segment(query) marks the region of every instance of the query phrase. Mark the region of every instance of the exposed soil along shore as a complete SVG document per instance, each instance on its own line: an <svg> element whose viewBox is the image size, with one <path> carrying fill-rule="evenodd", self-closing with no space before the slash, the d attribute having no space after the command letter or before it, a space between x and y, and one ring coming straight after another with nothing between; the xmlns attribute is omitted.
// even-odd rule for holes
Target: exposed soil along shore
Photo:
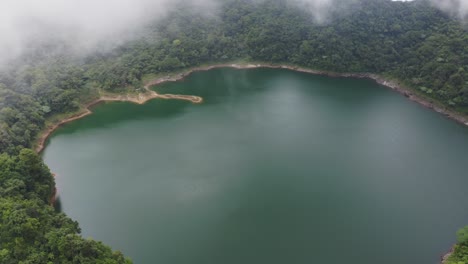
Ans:
<svg viewBox="0 0 468 264"><path fill-rule="evenodd" d="M145 88L169 81L180 81L194 72L201 71L205 71L218 68L226 68L245 69L262 68L285 69L300 72L337 78L345 77L346 78L350 78L371 79L375 81L379 84L387 87L398 92L411 100L446 116L451 119L468 126L468 117L458 113L453 110L442 107L435 103L431 102L427 99L414 93L407 87L396 81L388 80L385 78L376 74L364 73L339 73L327 71L316 70L294 66L286 65L265 64L259 63L261 64L220 64L194 68L178 75L174 77L169 77L157 79L148 83Z"/></svg>
<svg viewBox="0 0 468 264"><path fill-rule="evenodd" d="M158 93L149 89L150 85L144 85L146 92L142 94L132 95L105 95L85 105L84 111L68 118L62 120L46 128L39 138L38 143L36 149L35 149L37 153L41 153L44 150L46 142L49 137L56 129L65 124L82 118L92 114L91 107L103 102L110 102L114 101L125 102L129 102L137 104L143 104L150 100L158 98L163 99L169 99L184 100L189 101L193 103L202 103L203 98L196 96L188 95L158 94ZM159 80L158 84L168 81L170 81L163 78Z"/></svg>
<svg viewBox="0 0 468 264"><path fill-rule="evenodd" d="M352 78L369 79L373 80L379 84L387 87L403 95L412 101L416 102L423 106L442 114L449 118L462 124L468 126L468 117L446 108L441 107L414 93L408 88L398 82L385 79L385 78L376 74L364 73L337 73L333 72L316 70L286 65L262 64L220 64L216 65L212 65L204 67L199 67L189 70L174 77L169 77L150 81L145 87L147 90L151 86L157 85L163 82L172 81L178 81L183 79L193 73L199 71L206 71L218 68L226 68L245 69L262 68L285 69L300 72L336 78ZM453 252L453 246L450 251L441 256L441 263L444 264Z"/></svg>
<svg viewBox="0 0 468 264"><path fill-rule="evenodd" d="M226 68L245 69L262 68L285 69L300 72L337 78L339 77L352 78L360 78L371 79L375 81L379 84L387 87L398 92L411 100L446 116L451 119L468 126L468 117L446 108L441 107L410 91L410 89L395 81L388 80L376 74L364 73L337 73L333 72L316 70L288 65L260 64L217 64L214 65L198 67L190 69L183 73L172 76L164 77L155 79L148 82L144 85L146 91L144 94L132 95L105 95L89 103L84 107L85 111L74 116L67 118L56 123L45 129L39 138L36 150L39 153L43 151L46 142L48 138L56 129L65 124L82 118L93 113L89 108L102 102L111 101L117 101L130 102L138 104L143 104L148 101L156 98L165 99L187 100L193 103L201 103L203 98L196 96L189 95L159 94L149 88L166 82L173 82L182 80L194 72L202 71L206 71L218 68Z"/></svg>
<svg viewBox="0 0 468 264"><path fill-rule="evenodd" d="M446 255L441 256L441 264L443 264L447 263L448 258L453 254L455 245L450 249L450 251L445 254Z"/></svg>
<svg viewBox="0 0 468 264"><path fill-rule="evenodd" d="M85 105L82 112L62 120L49 126L41 133L35 150L39 153L44 150L47 139L56 129L65 124L82 118L91 114L90 108L102 102L113 101L131 102L138 104L143 104L150 100L158 98L163 99L168 99L185 100L194 103L203 103L203 98L191 95L159 94L151 89L151 87L167 82L174 82L182 80L194 72L202 71L206 71L218 68L250 69L259 68L286 69L294 71L336 78L351 78L370 79L403 95L409 99L446 116L451 119L468 126L468 117L449 109L443 107L438 104L432 102L428 99L413 92L407 87L396 81L389 80L376 74L364 73L339 73L316 70L286 65L262 64L218 64L214 65L193 68L179 74L162 77L149 81L144 86L145 92L140 94L124 95L104 95L97 99ZM453 252L453 247L450 251L441 257L441 263L445 263L449 257ZM55 203L57 191L56 188L50 200L51 205Z"/></svg>

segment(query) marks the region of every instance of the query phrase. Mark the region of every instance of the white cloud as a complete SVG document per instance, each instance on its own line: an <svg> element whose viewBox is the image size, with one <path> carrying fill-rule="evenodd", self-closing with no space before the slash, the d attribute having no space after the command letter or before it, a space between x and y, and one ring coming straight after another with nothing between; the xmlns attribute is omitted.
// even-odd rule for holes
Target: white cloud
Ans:
<svg viewBox="0 0 468 264"><path fill-rule="evenodd" d="M26 48L46 39L65 39L76 47L84 49L88 49L110 37L128 38L132 32L150 21L163 17L175 4L175 0L39 0L0 0L0 61L13 57L21 53ZM182 3L194 5L201 9L214 7L214 0L189 0Z"/></svg>
<svg viewBox="0 0 468 264"><path fill-rule="evenodd" d="M336 6L341 1L333 0L291 0L291 2L301 5L309 10L313 15L317 22L323 22L327 17L329 13L331 8Z"/></svg>
<svg viewBox="0 0 468 264"><path fill-rule="evenodd" d="M460 18L464 20L468 20L468 0L431 0L434 5L438 7L444 11L448 12L453 15L457 15Z"/></svg>
<svg viewBox="0 0 468 264"><path fill-rule="evenodd" d="M81 51L91 51L99 45L120 42L130 39L136 30L150 21L161 18L178 3L196 6L205 13L212 14L216 4L223 0L0 0L0 64L20 54L26 49L33 47L46 40L66 40L67 44ZM324 22L330 15L330 11L346 10L350 4L360 2L356 0L287 0L294 4L299 5L310 12L318 22ZM431 0L434 5L447 12L466 18L468 13L468 0ZM251 0L255 1L271 1L269 0Z"/></svg>

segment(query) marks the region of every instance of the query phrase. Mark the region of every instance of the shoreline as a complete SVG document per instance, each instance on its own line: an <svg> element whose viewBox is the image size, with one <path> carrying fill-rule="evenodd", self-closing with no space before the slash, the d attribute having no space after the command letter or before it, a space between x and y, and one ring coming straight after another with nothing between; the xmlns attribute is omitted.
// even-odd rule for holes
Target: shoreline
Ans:
<svg viewBox="0 0 468 264"><path fill-rule="evenodd" d="M149 88L168 82L176 82L184 79L193 73L203 71L221 68L248 69L264 68L277 69L285 69L293 71L335 78L346 78L369 79L374 81L378 84L394 90L412 101L441 114L463 125L468 126L468 117L432 102L413 92L408 88L396 81L389 80L377 74L363 73L339 73L312 69L288 65L280 65L261 63L231 63L229 64L215 64L207 66L202 66L189 69L174 76L169 73L166 77L160 77L149 81L143 86L147 94L129 95L105 95L89 103L84 106L84 112L76 114L70 117L64 119L44 129L38 138L35 150L38 154L44 150L46 141L56 129L65 124L82 118L92 114L91 107L103 102L110 102L115 101L126 102L130 102L138 104L143 104L150 100L158 98L163 99L169 99L186 100L195 103L202 103L203 98L191 95L159 94Z"/></svg>
<svg viewBox="0 0 468 264"><path fill-rule="evenodd" d="M149 81L143 86L145 93L133 95L121 95L117 94L113 95L103 95L96 99L84 105L84 112L78 113L57 122L44 129L39 135L35 150L37 153L41 153L45 148L47 140L55 130L63 125L85 117L93 113L90 108L104 102L129 102L141 105L152 99L168 99L185 100L196 104L204 102L202 97L191 95L163 94L159 94L151 89L152 86L156 86L168 82L175 82L180 81L191 75L192 73L211 70L221 68L248 69L266 68L275 69L285 69L293 71L334 78L346 78L367 79L375 81L378 84L384 86L393 90L404 96L410 100L419 104L463 125L468 126L468 117L455 111L442 106L438 103L431 102L430 100L413 92L398 81L389 80L377 74L365 73L339 73L328 71L317 70L295 66L287 65L280 65L261 63L233 63L229 64L215 64L207 66L201 66L187 69L181 73L173 74L170 73L164 77L159 77ZM450 251L441 256L441 263L444 264L453 252L453 246ZM57 189L55 189L51 199L51 204L54 204L57 196Z"/></svg>
<svg viewBox="0 0 468 264"><path fill-rule="evenodd" d="M79 112L71 116L61 120L47 127L39 134L40 136L38 137L35 149L36 153L40 154L45 148L47 140L55 130L62 126L66 124L85 117L93 113L90 108L101 103L108 102L128 102L142 105L148 101L159 98L169 100L169 99L184 100L189 101L196 104L203 102L203 98L198 96L188 95L164 94L159 94L156 92L149 89L149 85L145 85L145 94L127 95L103 95L96 99L84 105L84 111ZM162 79L161 79L159 84L167 81Z"/></svg>
<svg viewBox="0 0 468 264"><path fill-rule="evenodd" d="M454 246L452 246L449 252L448 252L442 256L441 257L441 262L439 263L443 264L447 263L447 262L450 257L454 252L455 248L455 244Z"/></svg>
<svg viewBox="0 0 468 264"><path fill-rule="evenodd" d="M177 74L175 77L169 77L157 79L149 82L144 86L147 89L152 86L165 82L182 80L195 72L204 71L221 68L248 69L264 68L277 69L285 69L293 71L335 78L346 78L369 79L374 81L378 84L396 91L410 100L445 116L463 125L468 126L468 117L444 106L437 102L433 102L429 99L415 93L409 88L397 81L388 79L377 74L367 73L340 73L328 71L317 70L296 66L276 64L258 63L232 63L230 64L215 64L207 66L202 66L189 69L185 72Z"/></svg>

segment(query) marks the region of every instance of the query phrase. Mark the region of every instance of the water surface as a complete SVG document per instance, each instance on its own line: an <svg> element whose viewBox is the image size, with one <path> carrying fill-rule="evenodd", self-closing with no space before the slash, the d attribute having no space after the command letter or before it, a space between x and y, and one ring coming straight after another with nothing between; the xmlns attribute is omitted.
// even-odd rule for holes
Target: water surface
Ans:
<svg viewBox="0 0 468 264"><path fill-rule="evenodd" d="M468 223L468 129L397 94L368 80L336 79L277 69L258 69L248 70L219 69L193 74L184 81L155 87L160 92L202 95L204 103L198 105L183 101L153 100L142 106L128 103L107 103L94 108L94 114L62 127L52 137L44 153L44 160L57 175L56 179L63 211L79 222L85 237L93 237L123 252L137 263L186 264L330 263L335 264L435 264L454 242L456 230Z"/></svg>

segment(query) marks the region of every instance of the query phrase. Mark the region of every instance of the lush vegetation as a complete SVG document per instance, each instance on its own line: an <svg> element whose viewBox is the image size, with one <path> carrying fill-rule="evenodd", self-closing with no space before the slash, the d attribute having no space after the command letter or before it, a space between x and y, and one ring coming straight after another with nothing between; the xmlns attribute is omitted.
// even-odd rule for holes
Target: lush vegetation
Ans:
<svg viewBox="0 0 468 264"><path fill-rule="evenodd" d="M54 179L48 168L44 165L40 157L33 151L29 149L22 149L17 156L10 156L6 154L0 154L0 263L7 264L28 263L32 264L47 263L104 263L108 264L129 263L120 252L114 252L108 247L99 242L89 239L84 239L78 235L80 231L78 224L67 217L62 213L57 213L50 204L54 188Z"/></svg>
<svg viewBox="0 0 468 264"><path fill-rule="evenodd" d="M309 13L281 0L272 1L226 0L218 17L208 17L182 9L175 12L163 21L145 29L143 37L105 54L95 54L79 60L66 53L48 53L42 49L18 61L18 65L0 73L0 152L17 153L18 146L31 147L37 134L44 126L46 119L58 114L76 111L81 103L98 90L117 91L124 87L141 88L141 78L146 74L166 72L212 62L228 62L238 60L293 64L317 69L341 72L366 72L377 73L398 79L422 93L459 111L468 112L468 33L460 22L452 19L423 0L407 3L382 0L361 0L361 5L352 8L342 15L323 24L316 24Z"/></svg>
<svg viewBox="0 0 468 264"><path fill-rule="evenodd" d="M449 257L445 262L444 264L453 264L468 263L468 226L466 226L458 231L457 234L457 240L458 244L454 246L452 254Z"/></svg>
<svg viewBox="0 0 468 264"><path fill-rule="evenodd" d="M140 90L144 75L173 71L203 64L239 61L257 61L279 64L283 63L337 72L370 72L397 79L420 93L457 111L468 113L468 33L461 23L434 8L425 0L404 3L385 0L363 0L339 16L334 16L324 23L316 23L309 13L283 0L262 1L240 0L224 0L218 16L206 16L181 8L171 14L163 21L143 29L142 37L106 53L95 54L84 57L68 53L66 48L59 52L55 49L60 43L38 47L0 72L0 153L5 153L0 156L0 263L7 263L76 263L121 263L127 261L118 253L114 253L100 243L83 239L78 234L78 225L62 214L56 212L47 204L55 185L50 173L31 149L40 131L46 126L46 122L60 115L76 112L85 101L97 96L99 91L118 92ZM464 241L455 251L467 257Z"/></svg>

